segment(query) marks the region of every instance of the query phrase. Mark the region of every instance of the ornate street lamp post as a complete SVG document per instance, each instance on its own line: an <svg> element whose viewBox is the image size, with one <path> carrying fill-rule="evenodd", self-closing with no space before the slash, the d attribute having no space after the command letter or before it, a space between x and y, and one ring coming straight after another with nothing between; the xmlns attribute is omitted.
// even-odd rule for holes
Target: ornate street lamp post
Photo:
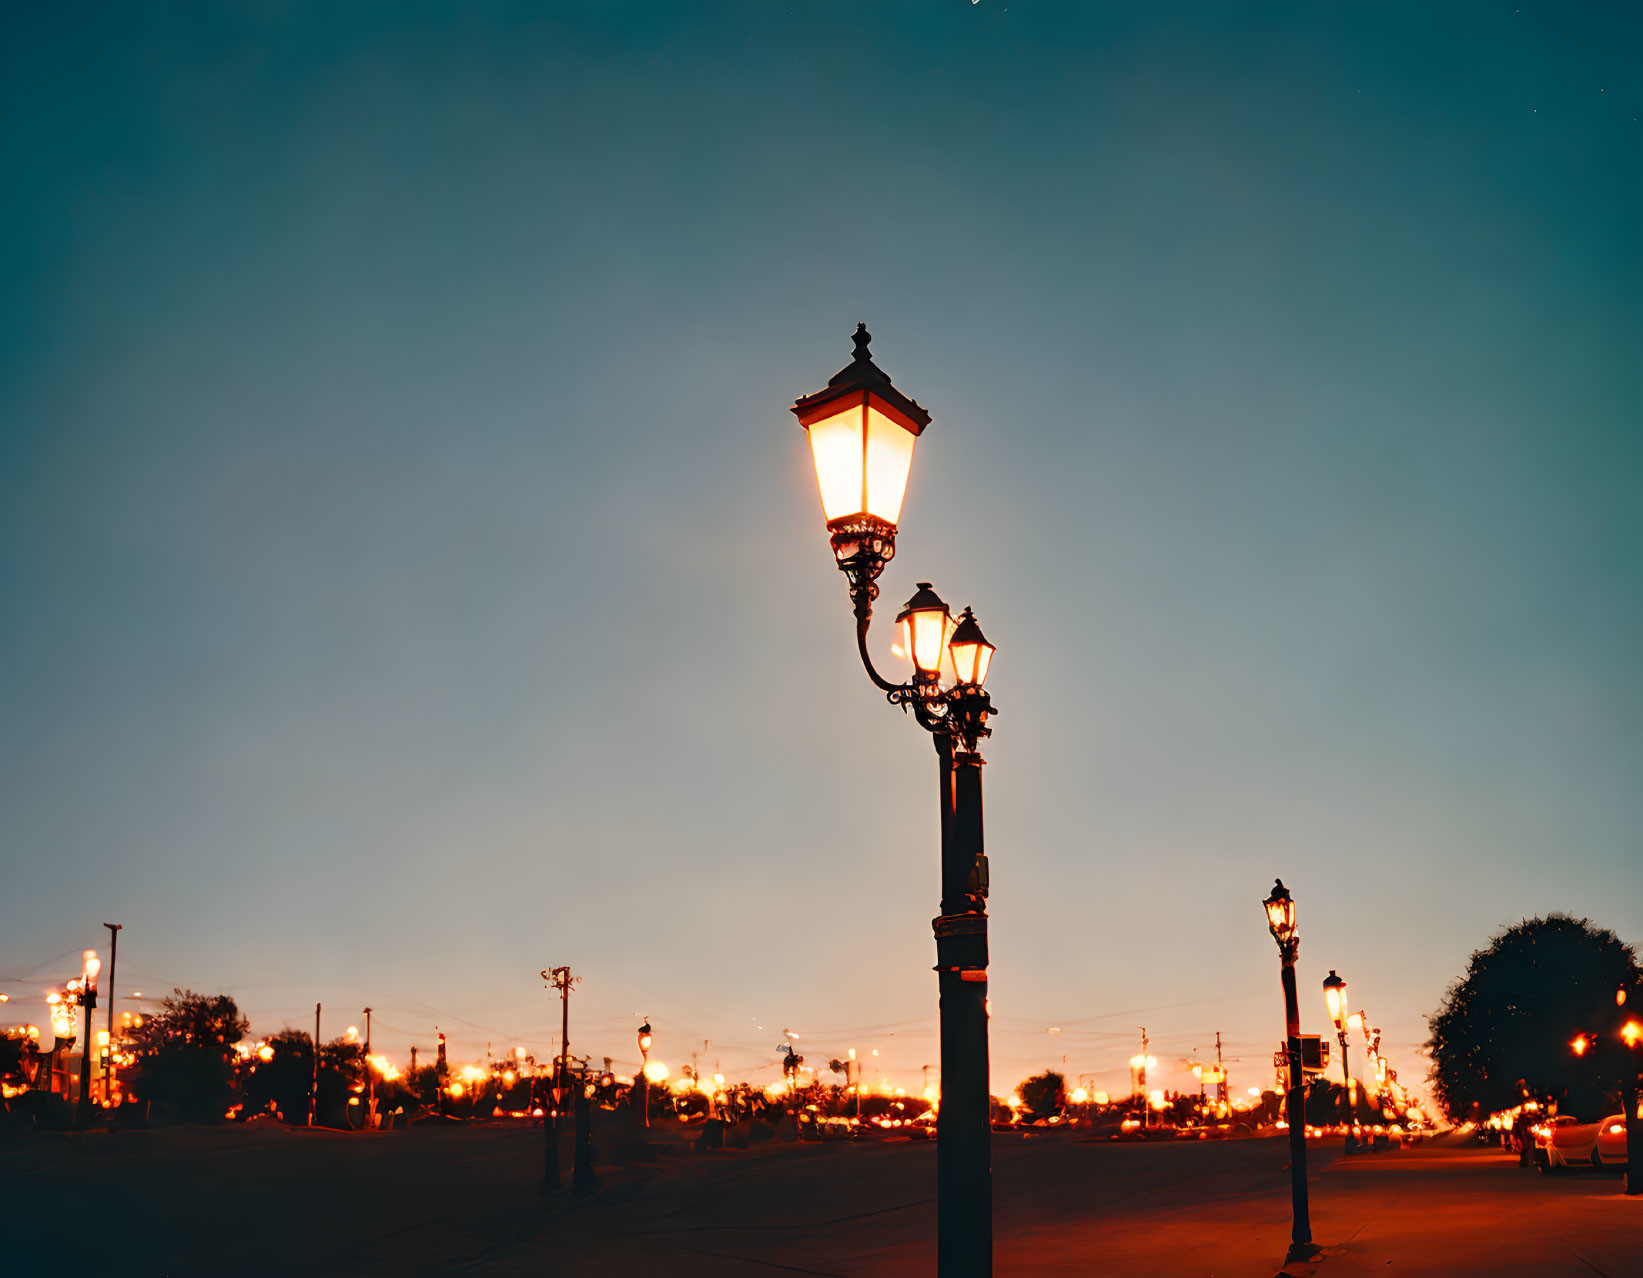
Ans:
<svg viewBox="0 0 1643 1278"><path fill-rule="evenodd" d="M81 1054L77 1121L81 1127L89 1125L94 1109L91 1091L91 1064L95 1039L92 1014L97 1002L97 979L101 966L100 960L95 950L88 949L83 952L83 964L79 995L79 1001L83 1009L83 1022L84 1028Z"/></svg>
<svg viewBox="0 0 1643 1278"><path fill-rule="evenodd" d="M895 552L895 539L915 442L930 422L928 411L898 391L870 358L867 328L857 325L853 360L821 392L799 399L791 408L808 434L833 553L847 580L856 621L859 655L872 683L932 734L938 759L941 866L940 916L934 920L940 1005L941 1096L937 1124L938 1272L944 1276L992 1274L989 1059L986 1002L988 872L983 840L980 742L993 709L984 687L993 651L968 607L956 622L940 597L923 581L897 618L899 644L914 665L911 681L892 683L875 670L867 645L872 603L879 594L877 579Z"/></svg>
<svg viewBox="0 0 1643 1278"><path fill-rule="evenodd" d="M1279 879L1264 904L1270 930L1279 947L1285 1004L1288 1069L1289 1074L1286 1105L1291 1161L1292 1202L1292 1242L1285 1262L1309 1258L1318 1252L1312 1243L1306 1173L1305 1108L1298 995L1294 968L1298 955L1298 936L1294 901Z"/></svg>
<svg viewBox="0 0 1643 1278"><path fill-rule="evenodd" d="M652 1044L652 1029L647 1019L637 1030L637 1042L642 1058L642 1065L633 1087L640 1111L642 1127L650 1127L649 1116L648 1093L649 1081L647 1072L648 1066L648 1054Z"/></svg>
<svg viewBox="0 0 1643 1278"><path fill-rule="evenodd" d="M1322 983L1328 1014L1336 1029L1338 1042L1341 1050L1341 1062L1346 1095L1347 1112L1346 1153L1357 1152L1359 1142L1354 1131L1356 1124L1356 1093L1350 1073L1347 1027L1348 1013L1346 984L1332 968Z"/></svg>

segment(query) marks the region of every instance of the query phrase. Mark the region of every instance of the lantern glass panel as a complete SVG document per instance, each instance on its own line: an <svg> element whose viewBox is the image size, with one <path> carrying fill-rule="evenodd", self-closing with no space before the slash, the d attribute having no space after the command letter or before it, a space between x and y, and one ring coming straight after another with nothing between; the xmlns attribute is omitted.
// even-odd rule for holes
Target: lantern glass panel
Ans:
<svg viewBox="0 0 1643 1278"><path fill-rule="evenodd" d="M930 608L913 611L908 616L912 657L917 668L924 674L935 674L941 667L950 618L946 610Z"/></svg>
<svg viewBox="0 0 1643 1278"><path fill-rule="evenodd" d="M864 509L863 492L864 485L863 410L859 403L841 412L811 424L807 431L816 470L825 519L830 522L861 513Z"/></svg>
<svg viewBox="0 0 1643 1278"><path fill-rule="evenodd" d="M993 652L992 645L984 643L963 643L950 646L958 683L984 685Z"/></svg>
<svg viewBox="0 0 1643 1278"><path fill-rule="evenodd" d="M869 404L867 408L866 491L862 509L892 525L898 524L908 481L915 439L913 434Z"/></svg>

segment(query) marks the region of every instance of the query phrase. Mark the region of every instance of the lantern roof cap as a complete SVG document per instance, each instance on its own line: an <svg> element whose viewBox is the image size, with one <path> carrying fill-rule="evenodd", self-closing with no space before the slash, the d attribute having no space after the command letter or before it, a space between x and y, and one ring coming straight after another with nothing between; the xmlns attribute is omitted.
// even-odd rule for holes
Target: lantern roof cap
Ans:
<svg viewBox="0 0 1643 1278"><path fill-rule="evenodd" d="M898 621L916 611L934 611L949 612L948 606L934 591L930 582L917 582L917 592L908 601L899 617Z"/></svg>
<svg viewBox="0 0 1643 1278"><path fill-rule="evenodd" d="M976 644L992 647L985 638L974 616L973 608L966 606L954 631L950 642L955 645Z"/></svg>
<svg viewBox="0 0 1643 1278"><path fill-rule="evenodd" d="M854 359L832 377L824 390L796 400L792 410L804 422L815 419L819 408L855 393L867 391L892 409L892 414L916 436L930 423L931 417L927 410L894 387L889 376L871 360L869 348L871 336L864 323L858 323L854 335Z"/></svg>

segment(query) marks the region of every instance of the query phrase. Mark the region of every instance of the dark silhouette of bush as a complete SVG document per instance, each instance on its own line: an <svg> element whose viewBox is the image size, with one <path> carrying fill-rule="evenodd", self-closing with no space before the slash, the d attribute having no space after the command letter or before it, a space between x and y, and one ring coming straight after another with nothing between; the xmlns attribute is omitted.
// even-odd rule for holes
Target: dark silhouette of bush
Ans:
<svg viewBox="0 0 1643 1278"><path fill-rule="evenodd" d="M1614 996L1621 986L1636 990L1638 971L1635 951L1609 931L1560 913L1510 926L1472 956L1466 974L1446 991L1441 1008L1429 1018L1433 1089L1446 1114L1456 1120L1513 1108L1527 1095L1558 1098L1564 1110L1584 1118L1597 1119L1618 1107L1623 1069L1637 1064L1613 1044L1621 1020ZM1570 1044L1582 1034L1599 1035L1600 1049L1577 1057Z"/></svg>
<svg viewBox="0 0 1643 1278"><path fill-rule="evenodd" d="M1047 1118L1062 1113L1066 1103L1065 1078L1060 1072L1048 1071L1028 1078L1019 1085L1017 1093L1022 1103L1023 1117L1029 1122Z"/></svg>

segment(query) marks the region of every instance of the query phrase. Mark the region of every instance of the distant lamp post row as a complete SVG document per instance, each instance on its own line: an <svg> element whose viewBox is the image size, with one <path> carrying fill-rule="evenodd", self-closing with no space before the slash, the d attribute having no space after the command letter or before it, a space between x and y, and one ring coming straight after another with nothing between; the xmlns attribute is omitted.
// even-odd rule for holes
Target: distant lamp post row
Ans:
<svg viewBox="0 0 1643 1278"><path fill-rule="evenodd" d="M1318 1253L1312 1242L1306 1173L1305 1112L1300 1014L1295 969L1299 946L1295 902L1280 879L1263 903L1271 933L1279 949L1285 1008L1288 1083L1285 1106L1291 1159L1292 1241L1285 1262L1310 1258Z"/></svg>
<svg viewBox="0 0 1643 1278"><path fill-rule="evenodd" d="M1355 1133L1356 1115L1356 1091L1350 1074L1347 1023L1349 1018L1346 983L1332 968L1322 983L1328 1015L1335 1027L1341 1051L1341 1064L1346 1094L1347 1112L1346 1153L1357 1152L1360 1142Z"/></svg>
<svg viewBox="0 0 1643 1278"><path fill-rule="evenodd" d="M792 409L809 440L827 529L837 566L846 576L856 622L859 656L872 683L932 734L938 756L942 869L940 916L934 920L940 1002L942 1094L937 1137L938 1272L946 1277L992 1273L991 1133L986 999L988 874L983 839L980 741L989 735L990 700L984 688L994 650L968 607L955 622L946 603L923 581L896 619L899 649L913 662L913 679L903 684L884 679L874 667L867 642L872 604L879 594L878 578L893 554L915 443L932 419L923 407L897 390L870 358L868 330L857 325L853 360L820 391L797 400Z"/></svg>

